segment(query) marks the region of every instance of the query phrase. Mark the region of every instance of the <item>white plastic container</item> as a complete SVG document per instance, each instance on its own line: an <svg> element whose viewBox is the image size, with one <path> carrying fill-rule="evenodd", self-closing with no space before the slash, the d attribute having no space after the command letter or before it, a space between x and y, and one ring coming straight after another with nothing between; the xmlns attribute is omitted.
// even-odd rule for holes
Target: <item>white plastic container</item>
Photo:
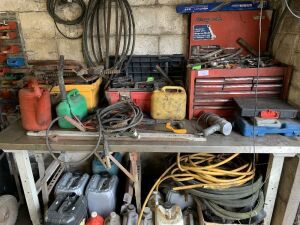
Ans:
<svg viewBox="0 0 300 225"><path fill-rule="evenodd" d="M184 225L182 212L180 207L177 205L172 205L171 203L167 202L163 205L160 205L156 208L155 213L155 225Z"/></svg>
<svg viewBox="0 0 300 225"><path fill-rule="evenodd" d="M73 174L70 172L66 172L59 181L55 189L55 195L64 194L74 193L79 196L83 195L86 185L87 184L89 179L89 175L86 173L82 175L80 174Z"/></svg>
<svg viewBox="0 0 300 225"><path fill-rule="evenodd" d="M88 203L88 208L90 213L94 211L98 213L100 215L105 218L109 216L111 212L115 212L116 202L116 193L118 182L118 177L114 175L112 176L108 175L102 176L98 175L93 175L86 189L86 195Z"/></svg>

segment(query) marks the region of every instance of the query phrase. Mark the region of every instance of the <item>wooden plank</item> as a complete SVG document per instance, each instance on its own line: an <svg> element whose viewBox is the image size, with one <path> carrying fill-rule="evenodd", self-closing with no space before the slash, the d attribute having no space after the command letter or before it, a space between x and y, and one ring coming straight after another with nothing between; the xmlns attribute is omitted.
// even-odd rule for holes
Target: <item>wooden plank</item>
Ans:
<svg viewBox="0 0 300 225"><path fill-rule="evenodd" d="M25 198L27 203L28 209L32 223L34 225L41 225L41 215L40 206L37 193L31 166L29 158L28 151L21 151L19 152L15 152L14 155L16 161L20 176L23 188L25 194Z"/></svg>
<svg viewBox="0 0 300 225"><path fill-rule="evenodd" d="M270 225L271 223L276 198L280 180L282 170L284 161L284 156L278 155L270 155L270 157L267 171L268 181L266 185L265 186L265 204L264 209L266 213L266 217L264 221L264 225Z"/></svg>
<svg viewBox="0 0 300 225"><path fill-rule="evenodd" d="M134 178L134 189L136 202L137 210L138 214L141 210L141 182L140 159L140 154L136 152L133 152L129 153L131 164L132 173Z"/></svg>
<svg viewBox="0 0 300 225"><path fill-rule="evenodd" d="M48 209L49 194L48 191L47 182L44 182L42 185L42 197L44 209L44 211L45 213ZM38 164L38 169L40 178L43 178L45 175L45 168L43 156L42 154L35 154L35 157Z"/></svg>

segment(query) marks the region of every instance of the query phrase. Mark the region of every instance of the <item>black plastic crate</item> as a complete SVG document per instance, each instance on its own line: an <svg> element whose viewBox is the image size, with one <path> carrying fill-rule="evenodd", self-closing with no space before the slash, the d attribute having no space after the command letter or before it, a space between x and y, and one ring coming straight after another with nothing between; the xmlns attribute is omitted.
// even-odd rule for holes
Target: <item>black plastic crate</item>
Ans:
<svg viewBox="0 0 300 225"><path fill-rule="evenodd" d="M126 69L119 76L125 76L129 78L134 82L140 82L147 81L147 77L153 77L157 79L163 78L162 77L155 67L158 65L165 71L174 82L184 83L185 79L186 67L186 62L185 57L181 54L176 54L172 55L134 55L131 61ZM110 63L112 67L115 57L110 57ZM127 61L125 61L126 66Z"/></svg>

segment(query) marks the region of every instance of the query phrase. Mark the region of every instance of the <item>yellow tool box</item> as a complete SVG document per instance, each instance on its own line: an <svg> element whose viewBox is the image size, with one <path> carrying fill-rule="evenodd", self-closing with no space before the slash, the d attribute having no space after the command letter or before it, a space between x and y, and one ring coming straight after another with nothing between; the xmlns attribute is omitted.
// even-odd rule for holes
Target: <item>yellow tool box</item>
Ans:
<svg viewBox="0 0 300 225"><path fill-rule="evenodd" d="M96 107L97 107L99 100L99 92L100 86L102 82L102 78L99 78L98 80L91 84L71 84L65 85L66 91L69 91L73 89L77 89L86 99L88 110L91 111ZM57 86L53 87L50 93L51 94L59 94L60 92L59 88L60 87Z"/></svg>

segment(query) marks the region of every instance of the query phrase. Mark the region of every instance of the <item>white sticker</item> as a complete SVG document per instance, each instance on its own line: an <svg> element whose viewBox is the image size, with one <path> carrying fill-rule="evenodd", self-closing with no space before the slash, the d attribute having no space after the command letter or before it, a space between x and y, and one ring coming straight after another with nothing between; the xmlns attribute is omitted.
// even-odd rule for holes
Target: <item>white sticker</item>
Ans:
<svg viewBox="0 0 300 225"><path fill-rule="evenodd" d="M209 70L199 70L198 72L198 76L208 76L209 74Z"/></svg>

